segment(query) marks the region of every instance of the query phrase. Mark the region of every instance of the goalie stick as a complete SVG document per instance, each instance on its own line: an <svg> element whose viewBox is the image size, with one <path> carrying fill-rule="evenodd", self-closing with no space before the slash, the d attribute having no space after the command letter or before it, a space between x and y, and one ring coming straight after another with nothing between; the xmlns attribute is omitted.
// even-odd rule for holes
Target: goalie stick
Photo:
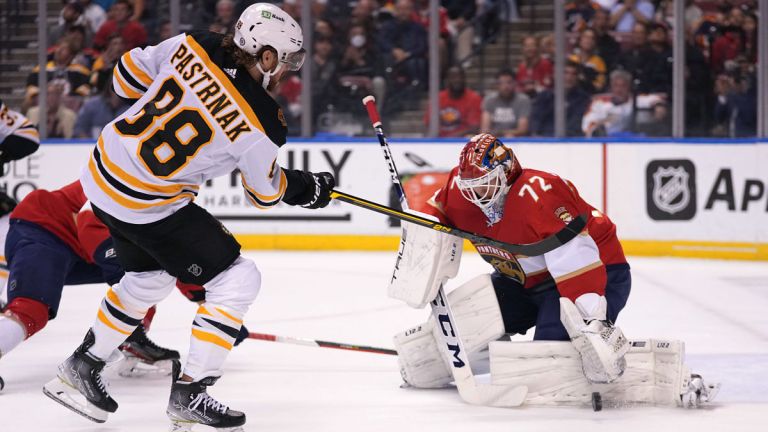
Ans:
<svg viewBox="0 0 768 432"><path fill-rule="evenodd" d="M542 255L555 249L571 240L581 232L586 225L587 216L583 214L575 218L567 225L558 232L538 242L529 244L511 244L482 236L447 225L410 213L392 208L339 191L332 190L330 196L334 199L383 214L441 232L449 234L475 242L481 243L496 247L517 255L534 256ZM407 204L403 198L401 205L407 210Z"/></svg>
<svg viewBox="0 0 768 432"><path fill-rule="evenodd" d="M451 369L455 384L462 399L466 402L474 405L508 407L521 405L524 401L528 390L526 386L512 387L478 383L471 369L467 353L459 336L452 311L441 286L438 290L436 298L431 302L432 312L441 331L443 338L443 345L449 355ZM384 153L391 176L392 181L397 191L403 210L408 211L408 204L382 127L373 96L367 96L363 101Z"/></svg>
<svg viewBox="0 0 768 432"><path fill-rule="evenodd" d="M388 355L397 355L397 351L393 349L384 348L362 345L358 345L335 342L309 339L281 336L253 332L249 332L248 338L258 340L284 343L307 346L355 351Z"/></svg>

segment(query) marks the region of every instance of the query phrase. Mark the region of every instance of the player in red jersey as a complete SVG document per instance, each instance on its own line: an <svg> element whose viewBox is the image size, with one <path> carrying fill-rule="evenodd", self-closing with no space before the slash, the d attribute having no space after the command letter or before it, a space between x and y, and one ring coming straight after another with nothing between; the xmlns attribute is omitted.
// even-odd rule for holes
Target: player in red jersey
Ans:
<svg viewBox="0 0 768 432"><path fill-rule="evenodd" d="M560 231L573 217L587 215L587 225L575 238L540 256L519 256L486 244L476 243L475 248L494 269L493 273L480 275L447 293L457 328L434 319L394 336L403 379L414 387L444 387L453 381L450 362L457 368L456 359L445 355L443 333L457 331L475 374L490 369L493 385L527 388L525 403L551 405L589 403L591 394L594 407L599 406L596 390L605 391L609 401L664 405L698 406L714 399L720 385L707 385L683 364L683 341L651 339L629 343L614 322L627 302L631 285L630 269L610 219L583 200L572 183L554 174L522 167L513 151L491 134L479 134L462 149L458 166L452 170L445 185L429 200L427 212L445 224L511 244L536 243ZM438 289L458 272L462 243L456 238L405 222L400 253L388 294L418 308L435 298ZM525 333L535 326L534 343L502 342L504 335ZM462 347L448 346L453 353Z"/></svg>
<svg viewBox="0 0 768 432"><path fill-rule="evenodd" d="M8 263L7 302L0 317L0 357L5 356L18 345L44 328L49 320L56 318L64 285L99 283L115 284L121 278L124 272L117 259L108 230L90 210L81 210L86 202L80 183L76 181L58 190L35 190L18 204L10 215L10 220L3 219L5 254ZM125 374L147 373L143 365L154 365L161 371L171 372L170 362L179 360L179 352L158 346L146 337L145 328L151 320L152 314L148 314L149 318L132 333L121 348L128 360L122 369ZM195 290L185 287L184 294L191 298Z"/></svg>
<svg viewBox="0 0 768 432"><path fill-rule="evenodd" d="M630 269L616 235L616 228L609 218L584 201L571 183L554 174L532 169L522 168L513 151L491 134L481 134L472 138L462 151L458 166L452 170L445 185L430 199L427 211L442 222L482 236L513 244L535 243L556 233L575 217L582 214L588 214L587 226L577 237L552 251L540 256L519 256L486 244L476 243L475 248L494 269L486 288L497 301L504 334L524 334L535 326L534 340L562 341L572 339L585 360L584 372L592 382L611 382L622 374L625 366L623 356L629 345L620 330L612 325L628 299L631 283ZM561 319L561 297L567 299L583 320L574 328L568 330Z"/></svg>

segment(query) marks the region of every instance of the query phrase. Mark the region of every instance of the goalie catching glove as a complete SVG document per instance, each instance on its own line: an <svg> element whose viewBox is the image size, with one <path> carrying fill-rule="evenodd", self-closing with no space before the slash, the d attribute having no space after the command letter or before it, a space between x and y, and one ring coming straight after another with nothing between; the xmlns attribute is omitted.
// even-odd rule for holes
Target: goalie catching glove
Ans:
<svg viewBox="0 0 768 432"><path fill-rule="evenodd" d="M287 181L286 191L282 199L286 204L299 206L310 209L317 209L326 207L329 203L331 199L330 195L335 185L335 177L329 172L314 173L306 171L284 169Z"/></svg>

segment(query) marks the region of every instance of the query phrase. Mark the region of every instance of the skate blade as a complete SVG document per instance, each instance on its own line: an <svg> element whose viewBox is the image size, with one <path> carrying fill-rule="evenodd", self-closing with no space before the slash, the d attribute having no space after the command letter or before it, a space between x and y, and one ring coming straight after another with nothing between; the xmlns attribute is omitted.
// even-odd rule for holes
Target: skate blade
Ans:
<svg viewBox="0 0 768 432"><path fill-rule="evenodd" d="M92 421L99 423L104 423L107 419L109 413L95 406L87 401L75 388L58 376L53 379L44 385L43 392L48 397L71 410Z"/></svg>
<svg viewBox="0 0 768 432"><path fill-rule="evenodd" d="M193 432L192 428L196 425L199 425L199 423L186 421L177 420L173 420L169 429L169 432ZM243 426L236 426L238 427L220 428L213 428L217 432L244 432Z"/></svg>
<svg viewBox="0 0 768 432"><path fill-rule="evenodd" d="M171 375L173 367L173 360L162 360L150 364L143 361L136 357L127 357L123 361L116 365L114 367L118 375L125 378L164 377Z"/></svg>

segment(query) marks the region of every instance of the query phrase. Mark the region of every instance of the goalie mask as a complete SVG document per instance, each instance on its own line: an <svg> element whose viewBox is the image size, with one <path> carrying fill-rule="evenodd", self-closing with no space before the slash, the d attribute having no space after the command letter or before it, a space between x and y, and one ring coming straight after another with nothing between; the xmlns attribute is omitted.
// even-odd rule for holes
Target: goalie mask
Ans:
<svg viewBox="0 0 768 432"><path fill-rule="evenodd" d="M245 9L238 20L235 27L234 40L236 46L252 56L257 56L264 47L270 47L276 51L278 64L274 71L265 71L258 61L256 66L263 76L262 86L266 89L272 76L276 74L284 67L292 71L300 70L305 58L305 51L302 47L303 43L303 34L301 28L295 20L279 7L266 3L256 3Z"/></svg>
<svg viewBox="0 0 768 432"><path fill-rule="evenodd" d="M480 134L475 136L465 145L460 156L459 169L455 182L463 197L479 207L487 217L489 225L493 225L501 219L506 195L511 185L521 172L521 168L513 152L494 136L490 134Z"/></svg>

